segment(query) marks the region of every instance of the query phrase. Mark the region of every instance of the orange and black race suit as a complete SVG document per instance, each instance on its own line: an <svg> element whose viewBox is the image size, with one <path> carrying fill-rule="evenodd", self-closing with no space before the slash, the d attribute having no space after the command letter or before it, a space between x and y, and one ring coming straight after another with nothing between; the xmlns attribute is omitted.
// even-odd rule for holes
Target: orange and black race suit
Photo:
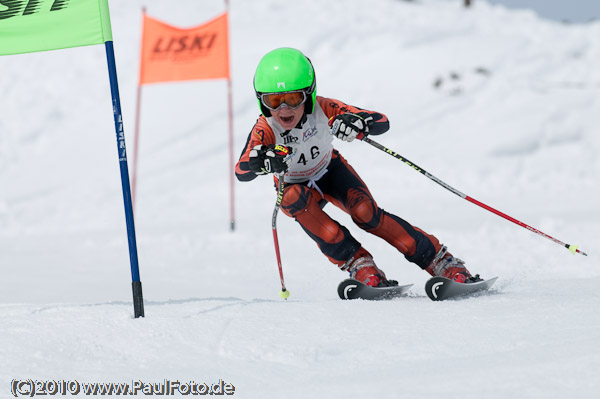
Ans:
<svg viewBox="0 0 600 399"><path fill-rule="evenodd" d="M328 123L330 118L340 114L350 112L365 118L370 116L369 135L382 134L389 129L388 118L383 114L358 108L333 99L318 96L313 112L305 115L299 125L290 130L283 129L273 117L260 116L249 135L248 139L236 167L236 175L239 181L252 181L257 175L248 168L249 152L257 145L283 144L292 148L292 157L289 169L284 178L286 183L281 208L285 214L294 218L314 241L331 262L341 266L355 255L362 245L349 233L348 229L329 217L322 209L328 201L346 212L360 228L382 238L399 250L410 261L423 268L427 267L442 246L436 238L411 225L402 219L379 208L365 184L356 172L333 146L333 140Z"/></svg>

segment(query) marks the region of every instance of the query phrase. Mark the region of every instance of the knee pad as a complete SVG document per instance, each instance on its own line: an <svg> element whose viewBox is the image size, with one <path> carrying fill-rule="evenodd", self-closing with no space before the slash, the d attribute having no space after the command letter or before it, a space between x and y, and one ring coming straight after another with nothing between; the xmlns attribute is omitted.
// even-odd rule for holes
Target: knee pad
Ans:
<svg viewBox="0 0 600 399"><path fill-rule="evenodd" d="M282 211L288 216L295 217L302 212L308 207L310 202L314 200L309 188L300 184L294 184L289 186L285 189L283 198L281 204Z"/></svg>
<svg viewBox="0 0 600 399"><path fill-rule="evenodd" d="M353 220L358 226L365 230L375 229L379 226L381 218L381 211L373 200L367 195L359 190L350 190L354 192L349 195L348 202L348 209Z"/></svg>

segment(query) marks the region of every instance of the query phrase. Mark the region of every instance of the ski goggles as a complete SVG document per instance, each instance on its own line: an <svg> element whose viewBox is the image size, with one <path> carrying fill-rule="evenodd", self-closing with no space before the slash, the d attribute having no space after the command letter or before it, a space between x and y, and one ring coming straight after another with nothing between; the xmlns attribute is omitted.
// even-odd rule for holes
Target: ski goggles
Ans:
<svg viewBox="0 0 600 399"><path fill-rule="evenodd" d="M294 91L278 93L264 93L260 94L260 99L262 104L271 111L275 111L279 109L285 105L291 109L295 109L306 102L307 97L304 90L297 90L299 91Z"/></svg>

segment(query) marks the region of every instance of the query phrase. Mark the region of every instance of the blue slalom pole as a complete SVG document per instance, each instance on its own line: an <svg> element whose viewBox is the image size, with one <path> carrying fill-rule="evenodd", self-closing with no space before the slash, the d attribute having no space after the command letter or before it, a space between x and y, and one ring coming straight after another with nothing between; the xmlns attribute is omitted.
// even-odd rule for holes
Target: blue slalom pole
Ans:
<svg viewBox="0 0 600 399"><path fill-rule="evenodd" d="M132 202L126 150L125 138L123 124L117 78L113 44L113 41L106 41L105 44L107 59L111 92L116 135L120 168L121 179L124 203L128 239L132 280L132 284L134 311L135 318L144 317L144 309L141 280L140 282L138 259Z"/></svg>

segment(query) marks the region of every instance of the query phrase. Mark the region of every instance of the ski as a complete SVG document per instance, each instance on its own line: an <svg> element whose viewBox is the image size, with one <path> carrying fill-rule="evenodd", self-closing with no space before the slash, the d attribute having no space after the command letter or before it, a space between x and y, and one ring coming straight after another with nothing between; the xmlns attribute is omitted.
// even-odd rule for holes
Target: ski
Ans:
<svg viewBox="0 0 600 399"><path fill-rule="evenodd" d="M347 279L338 284L338 294L340 298L345 300L352 299L379 300L385 300L404 296L408 291L412 284L399 286L399 285L383 287L374 287L368 286L357 280L353 279Z"/></svg>
<svg viewBox="0 0 600 399"><path fill-rule="evenodd" d="M496 281L497 277L486 280L482 280L474 282L459 283L444 277L432 277L425 283L425 291L429 298L434 301L440 301L448 299L472 296L487 292Z"/></svg>

